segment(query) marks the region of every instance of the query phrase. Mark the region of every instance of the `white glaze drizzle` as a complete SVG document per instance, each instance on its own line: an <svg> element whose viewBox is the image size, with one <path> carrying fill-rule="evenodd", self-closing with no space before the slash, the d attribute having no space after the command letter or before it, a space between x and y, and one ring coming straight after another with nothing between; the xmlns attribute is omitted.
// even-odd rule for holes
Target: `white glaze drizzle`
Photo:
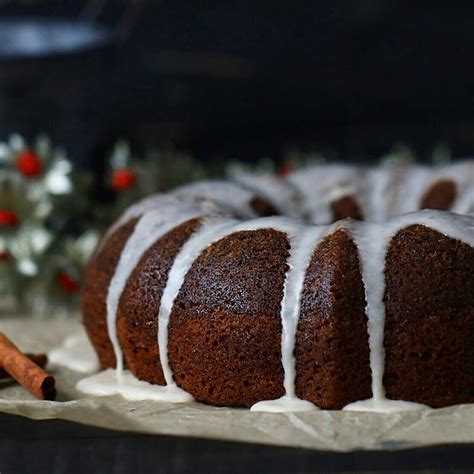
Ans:
<svg viewBox="0 0 474 474"><path fill-rule="evenodd" d="M162 386L149 383L138 379L128 370L123 370L120 383L117 382L117 377L116 370L112 369L108 369L82 379L77 383L76 388L85 393L96 396L107 396L120 395L125 399L137 401L146 400L176 403L180 403L189 402L193 400L192 396L186 392L174 386Z"/></svg>
<svg viewBox="0 0 474 474"><path fill-rule="evenodd" d="M191 196L176 195L169 193L165 194L154 194L135 203L126 209L122 214L105 233L100 242L95 253L99 253L107 241L119 228L132 220L140 217L147 212L161 209L163 206L170 209L174 204L176 213L179 214L179 210L183 208L189 208L194 205L196 208L201 207L208 212L220 213L224 213L224 210L216 205L211 199L198 198L190 199Z"/></svg>
<svg viewBox="0 0 474 474"><path fill-rule="evenodd" d="M101 239L95 253L99 253L109 238L123 225L151 210L156 209L160 202L167 195L161 194L154 194L137 202L126 209L122 214L111 226L105 233ZM175 198L167 196L170 201ZM179 201L175 199L176 205L179 205Z"/></svg>
<svg viewBox="0 0 474 474"><path fill-rule="evenodd" d="M399 164L388 164L373 168L368 170L366 188L367 203L364 208L364 221L379 222L384 222L390 216L396 214L398 195L401 180L404 178L407 166Z"/></svg>
<svg viewBox="0 0 474 474"><path fill-rule="evenodd" d="M176 257L169 273L167 284L162 295L158 317L158 341L161 365L167 386L172 387L177 387L174 382L172 371L169 365L168 356L168 324L175 300L184 281L184 279L189 269L205 248L229 234L229 231L237 224L234 219L211 219L203 224L199 230L185 243Z"/></svg>
<svg viewBox="0 0 474 474"><path fill-rule="evenodd" d="M405 401L386 399L383 380L385 361L384 349L385 307L383 300L385 289L385 259L391 239L397 232L411 225L423 225L449 237L465 243L474 248L474 219L464 216L437 211L420 211L397 217L383 224L352 222L350 226L350 232L358 249L360 261L362 277L365 289L368 332L369 336L370 362L372 377L372 398L347 405L344 410L361 411L390 412L422 409L427 407L423 405Z"/></svg>
<svg viewBox="0 0 474 474"><path fill-rule="evenodd" d="M429 169L424 166L418 165L408 165L397 192L398 201L395 210L396 214L403 214L413 212L419 209L423 195L429 187L430 179L432 173L429 172Z"/></svg>
<svg viewBox="0 0 474 474"><path fill-rule="evenodd" d="M52 350L48 354L48 359L51 364L56 365L61 365L75 371L85 373L94 372L99 369L99 361L96 353L84 330L82 328L81 331L76 334L71 335L66 338L60 346Z"/></svg>
<svg viewBox="0 0 474 474"><path fill-rule="evenodd" d="M110 396L120 394L119 386L115 369L106 369L88 377L86 377L78 381L76 385L76 389L84 393L95 396Z"/></svg>
<svg viewBox="0 0 474 474"><path fill-rule="evenodd" d="M294 186L302 197L304 208L304 215L311 223L318 224L330 224L333 220L333 213L331 207L332 203L344 197L353 196L362 197L365 181L364 168L340 164L325 164L305 168L290 175L286 178L289 183ZM358 201L363 208L364 197Z"/></svg>
<svg viewBox="0 0 474 474"><path fill-rule="evenodd" d="M298 205L298 198L294 187L290 186L288 182L271 173L262 173L258 174L241 172L235 175L234 178L238 184L252 191L273 205L281 215L293 218L302 218L302 212Z"/></svg>
<svg viewBox="0 0 474 474"><path fill-rule="evenodd" d="M177 226L191 219L201 216L205 213L204 209L182 203L177 203L175 199L165 196L161 196L156 200L157 210L145 212L137 223L133 232L125 244L113 276L110 282L106 300L108 333L113 347L116 358L117 377L120 382L123 365L123 358L116 330L116 319L118 306L121 295L130 276L138 263L145 253L158 239Z"/></svg>
<svg viewBox="0 0 474 474"><path fill-rule="evenodd" d="M281 321L282 325L281 348L281 355L284 374L284 380L285 396L275 400L262 400L251 407L251 411L281 412L294 411L304 411L317 409L317 407L308 401L299 399L295 392L295 382L296 374L294 353L296 338L296 334L300 313L300 306L305 276L313 254L318 244L328 233L329 228L325 226L311 226L304 228L294 229L292 233L288 235L291 247L287 263L289 267L285 281L281 306Z"/></svg>
<svg viewBox="0 0 474 474"><path fill-rule="evenodd" d="M207 181L201 181L189 184L179 187L171 193L178 198L194 202L210 202L215 204L222 210L226 210L234 215L244 219L251 219L257 217L256 212L251 208L250 204L256 193L251 192L235 183L217 180L211 180Z"/></svg>
<svg viewBox="0 0 474 474"><path fill-rule="evenodd" d="M441 176L437 179L452 179L455 183L457 188L456 193L456 199L451 210L456 213L463 214L468 214L474 212L474 160L472 159L469 161L463 161L444 168L445 176ZM440 175L443 175L443 170L441 170Z"/></svg>

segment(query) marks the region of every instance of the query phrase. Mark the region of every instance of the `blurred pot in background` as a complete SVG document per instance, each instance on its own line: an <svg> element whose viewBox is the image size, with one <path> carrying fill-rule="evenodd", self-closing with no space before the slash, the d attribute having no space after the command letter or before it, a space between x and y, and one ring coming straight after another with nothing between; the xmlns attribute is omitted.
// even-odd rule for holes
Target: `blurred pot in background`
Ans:
<svg viewBox="0 0 474 474"><path fill-rule="evenodd" d="M57 2L35 1L17 8L0 5L0 137L19 131L25 136L34 137L40 132L46 132L55 140L66 144L81 161L87 160L88 153L96 144L107 122L107 117L102 108L100 98L106 86L107 74L114 65L116 51L128 35L138 16L142 1L126 2L115 9L121 15L113 27L100 23L98 19L107 2L97 1L77 2L74 8L68 8L67 12L72 18L64 18L64 11L58 11L58 17L54 14ZM46 10L49 17L43 16Z"/></svg>

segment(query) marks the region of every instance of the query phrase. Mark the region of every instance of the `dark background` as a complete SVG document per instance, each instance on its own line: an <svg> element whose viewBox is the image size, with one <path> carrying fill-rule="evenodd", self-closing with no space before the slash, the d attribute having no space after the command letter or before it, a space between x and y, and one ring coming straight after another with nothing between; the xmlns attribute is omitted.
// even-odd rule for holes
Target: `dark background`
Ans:
<svg viewBox="0 0 474 474"><path fill-rule="evenodd" d="M94 51L25 60L0 59L0 97L3 103L0 115L0 137L17 130L31 137L41 130L50 133L56 141L66 144L72 156L84 163L98 162L117 137L128 136L137 147L155 143L175 143L205 159L228 157L251 160L264 156L279 157L282 151L294 146L304 149L329 150L344 158L376 157L402 140L427 159L436 143L449 143L455 155L469 155L474 148L474 2L405 2L386 0L362 0L355 2L321 1L147 1L134 23L129 1L107 1L97 21L113 28L125 14L133 28L123 42L106 43ZM0 18L4 20L21 15L77 20L84 17L85 1L0 1Z"/></svg>

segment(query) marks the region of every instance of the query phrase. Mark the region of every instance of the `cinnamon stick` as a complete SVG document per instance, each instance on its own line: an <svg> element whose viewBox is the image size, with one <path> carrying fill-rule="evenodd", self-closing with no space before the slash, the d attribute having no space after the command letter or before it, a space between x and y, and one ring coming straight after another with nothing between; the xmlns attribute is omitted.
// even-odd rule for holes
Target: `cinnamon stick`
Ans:
<svg viewBox="0 0 474 474"><path fill-rule="evenodd" d="M43 368L46 366L48 360L46 354L34 354L26 353L25 355L33 362L40 367ZM11 377L9 373L4 369L0 366L0 380Z"/></svg>
<svg viewBox="0 0 474 474"><path fill-rule="evenodd" d="M54 400L56 396L55 380L53 376L46 372L32 361L15 346L4 334L0 332L0 366L25 388L38 398L44 400Z"/></svg>

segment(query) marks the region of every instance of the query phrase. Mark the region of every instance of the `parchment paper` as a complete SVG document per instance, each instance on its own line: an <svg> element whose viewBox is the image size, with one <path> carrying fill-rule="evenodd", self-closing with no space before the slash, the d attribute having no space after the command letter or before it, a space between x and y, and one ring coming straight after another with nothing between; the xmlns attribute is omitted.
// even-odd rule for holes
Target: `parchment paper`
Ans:
<svg viewBox="0 0 474 474"><path fill-rule="evenodd" d="M56 375L59 394L57 402L41 401L37 400L20 386L10 381L0 383L0 411L36 419L57 418L110 429L147 433L198 437L335 451L348 451L356 449L399 449L420 447L443 443L474 443L474 405L464 405L443 409L392 414L381 414L334 411L321 411L281 414L258 413L243 409L218 408L197 403L171 404L162 402L126 401L119 396L107 397L88 397L75 390L75 382L85 375L58 367L50 369ZM0 320L0 330L4 332L24 351L45 352L60 345L66 336L82 330L78 319L56 319L40 321L26 318Z"/></svg>

